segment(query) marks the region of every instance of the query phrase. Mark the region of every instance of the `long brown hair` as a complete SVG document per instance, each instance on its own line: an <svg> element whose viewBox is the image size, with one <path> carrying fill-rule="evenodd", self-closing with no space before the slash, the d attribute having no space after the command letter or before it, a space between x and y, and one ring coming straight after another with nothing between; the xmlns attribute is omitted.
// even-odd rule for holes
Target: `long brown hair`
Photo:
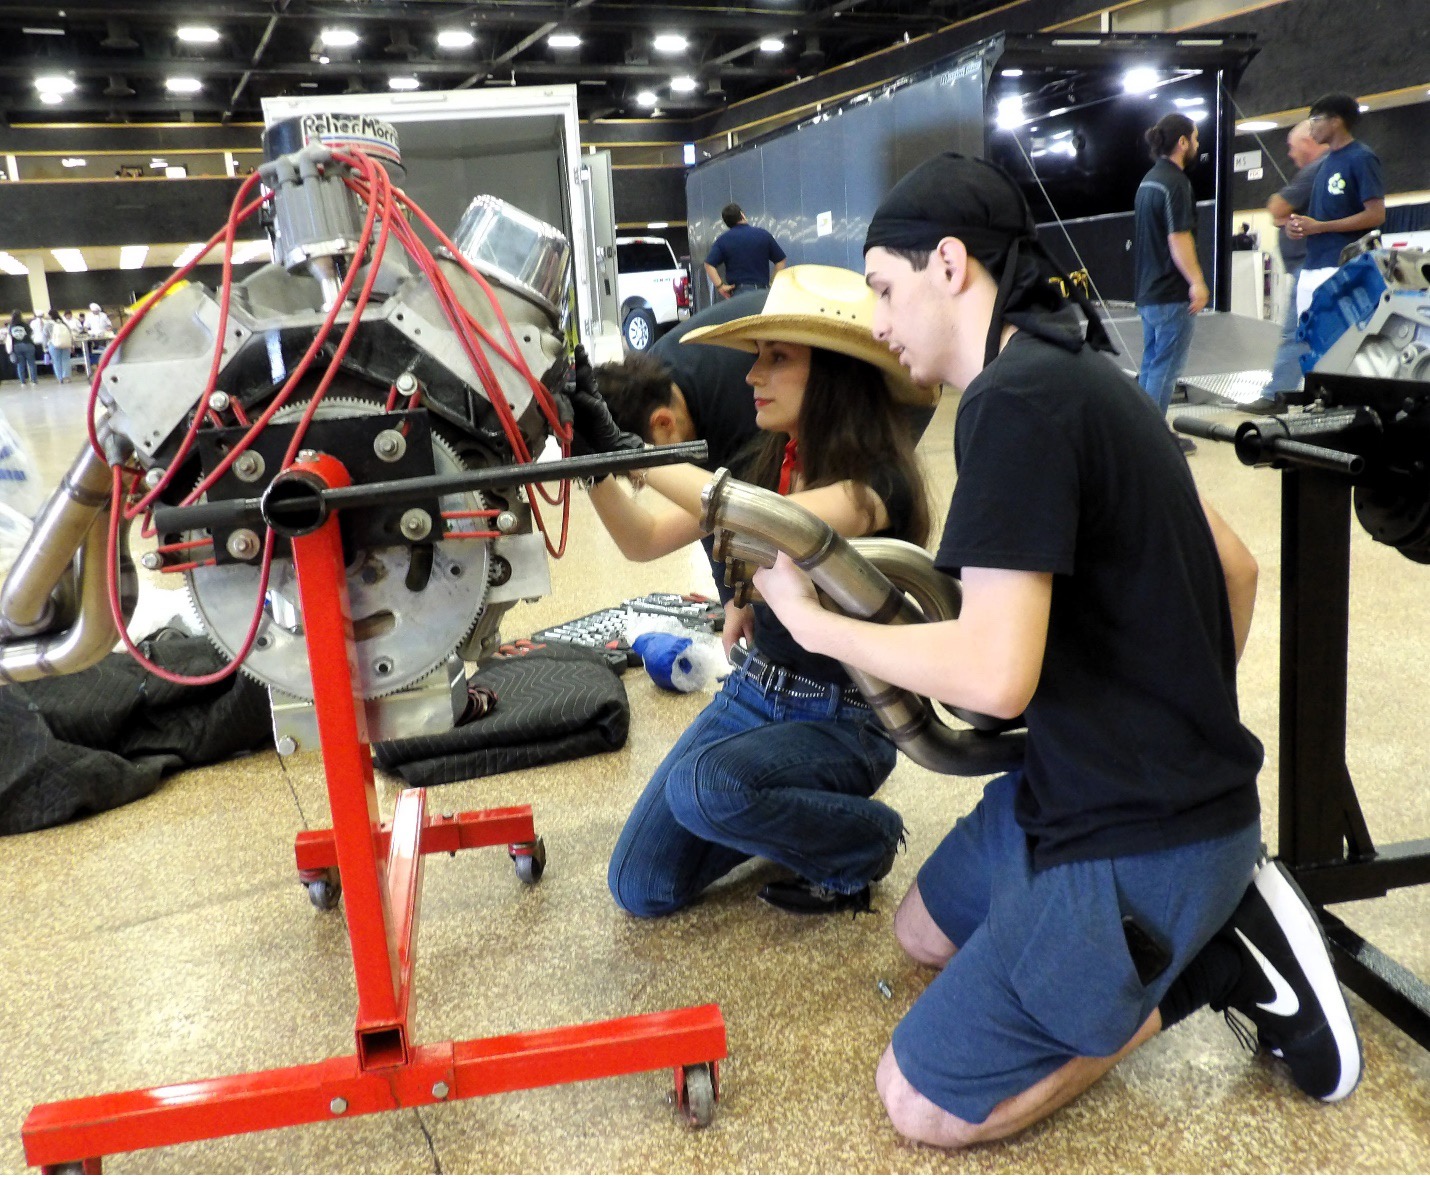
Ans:
<svg viewBox="0 0 1430 1179"><path fill-rule="evenodd" d="M851 480L855 485L856 500L872 519L876 512L875 496L869 489L876 471L892 467L908 485L911 501L909 518L893 531L894 536L921 546L927 544L930 522L927 488L913 452L913 446L902 411L891 398L881 373L872 365L823 349L812 347L808 377L799 417L799 451L805 490ZM763 442L750 458L743 474L748 481L771 489L777 487L788 433L767 431Z"/></svg>

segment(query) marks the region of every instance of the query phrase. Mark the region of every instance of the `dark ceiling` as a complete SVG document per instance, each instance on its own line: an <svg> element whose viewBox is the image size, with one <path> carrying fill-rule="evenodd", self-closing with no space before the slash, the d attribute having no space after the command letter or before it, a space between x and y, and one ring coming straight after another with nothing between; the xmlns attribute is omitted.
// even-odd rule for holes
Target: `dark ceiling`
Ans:
<svg viewBox="0 0 1430 1179"><path fill-rule="evenodd" d="M701 114L997 7L1000 0L772 0L749 4L667 0L659 3L531 0L388 2L361 0L87 0L61 5L0 2L0 116L12 122L62 122L82 120L258 120L262 96L387 91L391 77L413 78L422 89L578 83L582 117L640 117L653 111L637 99L642 90L656 95L658 113L678 117ZM36 77L67 75L76 86L58 102L44 102ZM212 44L189 44L176 35L181 26L206 26L220 35ZM465 48L439 48L438 32L466 29L476 40ZM689 40L684 51L661 52L652 43L658 33L681 33ZM327 46L321 36L328 29L347 29L359 36L351 48ZM198 79L202 89L178 96L165 89L170 77ZM547 37L554 32L580 35L579 49L553 49ZM695 79L696 89L675 94L670 81L682 75ZM762 51L762 39L782 40L779 52Z"/></svg>

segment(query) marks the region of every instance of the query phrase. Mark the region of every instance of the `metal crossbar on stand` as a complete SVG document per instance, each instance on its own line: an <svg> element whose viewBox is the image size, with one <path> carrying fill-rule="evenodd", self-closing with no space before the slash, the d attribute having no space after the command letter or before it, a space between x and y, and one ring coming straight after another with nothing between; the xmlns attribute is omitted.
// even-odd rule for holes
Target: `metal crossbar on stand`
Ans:
<svg viewBox="0 0 1430 1179"><path fill-rule="evenodd" d="M725 1027L718 1006L709 1005L473 1040L414 1046L409 1037L414 1002L413 967L424 854L506 843L523 879L539 879L542 852L528 805L431 819L422 787L400 791L390 825L381 823L361 699L353 683L354 643L337 512L319 526L292 541L333 823L331 831L303 833L296 843L300 879L342 884L357 989L356 1054L286 1068L45 1104L33 1108L22 1130L27 1162L47 1172L97 1173L104 1155L558 1084L665 1068L674 1069L677 1103L693 1126L709 1123L718 1094L718 1062L726 1056ZM331 456L318 455L294 467L332 489L349 485L347 470Z"/></svg>

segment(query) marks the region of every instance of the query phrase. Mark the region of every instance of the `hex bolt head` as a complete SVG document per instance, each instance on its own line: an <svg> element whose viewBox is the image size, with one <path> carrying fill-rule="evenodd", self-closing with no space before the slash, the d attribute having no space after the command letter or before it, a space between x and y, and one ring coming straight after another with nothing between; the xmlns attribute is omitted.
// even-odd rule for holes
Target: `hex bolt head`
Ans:
<svg viewBox="0 0 1430 1179"><path fill-rule="evenodd" d="M335 1115L340 1115L346 1112L348 1105L347 1101L341 1097L334 1097L330 1103L330 1111Z"/></svg>
<svg viewBox="0 0 1430 1179"><path fill-rule="evenodd" d="M449 1087L445 1081L439 1081L433 1085L431 1093L438 1100L445 1100L448 1096L450 1091Z"/></svg>
<svg viewBox="0 0 1430 1179"><path fill-rule="evenodd" d="M374 451L378 458L387 462L394 462L402 458L406 450L406 440L398 430L382 430L374 440Z"/></svg>
<svg viewBox="0 0 1430 1179"><path fill-rule="evenodd" d="M279 738L276 744L276 750L279 755L284 757L292 756L298 752L299 748L298 742L291 736L286 735Z"/></svg>
<svg viewBox="0 0 1430 1179"><path fill-rule="evenodd" d="M157 552L150 551L144 554L141 558L141 564L144 569L154 571L161 569L164 564L162 555Z"/></svg>
<svg viewBox="0 0 1430 1179"><path fill-rule="evenodd" d="M237 478L245 482L255 482L263 476L266 466L262 456L252 451L245 451L236 458L231 469Z"/></svg>
<svg viewBox="0 0 1430 1179"><path fill-rule="evenodd" d="M514 532L519 524L518 516L510 511L502 511L495 519L497 531L507 534Z"/></svg>
<svg viewBox="0 0 1430 1179"><path fill-rule="evenodd" d="M261 543L256 533L249 529L237 529L230 534L226 546L228 554L237 560L247 560L257 556L261 550Z"/></svg>
<svg viewBox="0 0 1430 1179"><path fill-rule="evenodd" d="M208 398L208 407L215 412L221 412L227 410L230 404L230 399L228 394L220 390L216 390Z"/></svg>
<svg viewBox="0 0 1430 1179"><path fill-rule="evenodd" d="M396 378L395 385L399 393L410 396L418 388L418 382L414 375L410 372L404 372Z"/></svg>
<svg viewBox="0 0 1430 1179"><path fill-rule="evenodd" d="M410 509L401 516L400 531L404 537L412 541L418 541L428 536L432 528L432 522L428 513L420 509Z"/></svg>
<svg viewBox="0 0 1430 1179"><path fill-rule="evenodd" d="M165 478L167 473L165 468L159 467L154 467L145 472L143 481L146 488L152 490L158 487L162 483Z"/></svg>

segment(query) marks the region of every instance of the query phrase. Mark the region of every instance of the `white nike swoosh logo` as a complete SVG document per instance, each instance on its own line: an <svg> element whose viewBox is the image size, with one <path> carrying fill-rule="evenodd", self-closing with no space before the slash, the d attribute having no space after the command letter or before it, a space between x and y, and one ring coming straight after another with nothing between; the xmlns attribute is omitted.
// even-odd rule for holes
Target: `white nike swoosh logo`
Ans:
<svg viewBox="0 0 1430 1179"><path fill-rule="evenodd" d="M1258 1007L1275 1016L1286 1017L1295 1015L1300 1009L1299 1001L1293 989L1284 977L1246 937L1240 929L1235 929L1236 934L1254 958L1274 987L1275 993L1273 1000L1268 1003L1257 1003Z"/></svg>

